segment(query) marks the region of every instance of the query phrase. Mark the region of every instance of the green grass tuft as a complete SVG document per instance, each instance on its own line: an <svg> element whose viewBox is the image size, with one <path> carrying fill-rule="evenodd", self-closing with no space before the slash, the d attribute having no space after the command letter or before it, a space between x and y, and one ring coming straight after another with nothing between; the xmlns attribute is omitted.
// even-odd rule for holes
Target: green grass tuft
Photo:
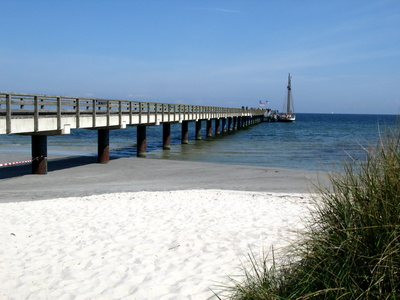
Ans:
<svg viewBox="0 0 400 300"><path fill-rule="evenodd" d="M344 164L342 171L330 174L330 187L317 187L319 197L315 199L316 210L311 212L311 221L300 241L291 246L287 256L288 262L279 266L267 267L267 257L257 264L253 254L248 255L252 268L245 271L244 280L234 281L227 299L239 300L286 299L400 299L400 131L396 129L387 133L372 150L366 150L366 161L352 161Z"/></svg>

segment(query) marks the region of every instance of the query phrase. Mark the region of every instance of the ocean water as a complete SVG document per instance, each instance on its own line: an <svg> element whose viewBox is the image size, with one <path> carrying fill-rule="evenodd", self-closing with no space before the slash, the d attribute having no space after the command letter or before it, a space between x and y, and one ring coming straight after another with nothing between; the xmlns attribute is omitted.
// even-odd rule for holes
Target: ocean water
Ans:
<svg viewBox="0 0 400 300"><path fill-rule="evenodd" d="M203 139L199 141L194 140L195 130L193 121L189 126L189 145L181 145L181 124L171 124L171 150L162 150L162 126L152 126L147 128L147 159L164 159L233 164L238 164L309 170L329 170L342 161L350 158L359 160L365 158L365 151L361 148L376 144L379 137L387 128L393 128L397 123L398 115L362 115L340 114L297 114L297 120L292 123L262 123L235 131L216 135L211 138L205 138L205 120L203 124ZM48 157L63 155L97 155L97 130L78 129L71 131L70 135L48 137ZM110 158L115 158L136 156L136 127L128 127L124 129L110 131ZM26 159L30 159L31 141L30 136L12 135L0 135L0 153L7 153L11 152L26 155Z"/></svg>

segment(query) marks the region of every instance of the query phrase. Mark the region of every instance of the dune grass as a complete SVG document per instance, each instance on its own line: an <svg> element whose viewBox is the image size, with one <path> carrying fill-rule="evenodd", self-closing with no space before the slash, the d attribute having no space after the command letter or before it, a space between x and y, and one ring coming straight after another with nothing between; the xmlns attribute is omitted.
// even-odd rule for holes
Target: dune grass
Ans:
<svg viewBox="0 0 400 300"><path fill-rule="evenodd" d="M316 209L311 212L311 218L306 230L300 241L290 247L287 257L287 262L269 267L266 256L261 262L257 262L252 254L248 255L252 268L245 271L244 280L232 281L233 287L229 287L229 295L222 298L237 300L276 299L400 299L400 131L396 129L385 134L380 140L379 144L371 149L365 149L367 156L365 161L353 161L344 163L342 171L330 174L331 187L317 187L318 195L315 200Z"/></svg>

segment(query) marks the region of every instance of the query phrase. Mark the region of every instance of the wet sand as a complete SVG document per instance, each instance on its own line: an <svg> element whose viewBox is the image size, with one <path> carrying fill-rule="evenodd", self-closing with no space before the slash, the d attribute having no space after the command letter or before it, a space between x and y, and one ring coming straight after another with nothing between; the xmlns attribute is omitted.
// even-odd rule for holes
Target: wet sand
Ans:
<svg viewBox="0 0 400 300"><path fill-rule="evenodd" d="M0 168L0 202L61 198L73 196L77 197L119 192L160 191L198 189L214 189L263 192L301 192L309 192L312 184L320 180L325 181L325 174L316 172L240 165L229 165L157 159L131 158L123 158L112 160L107 164L98 164L95 157L73 157L48 160L48 175L31 175L31 164ZM0 154L0 161L17 161L27 158Z"/></svg>

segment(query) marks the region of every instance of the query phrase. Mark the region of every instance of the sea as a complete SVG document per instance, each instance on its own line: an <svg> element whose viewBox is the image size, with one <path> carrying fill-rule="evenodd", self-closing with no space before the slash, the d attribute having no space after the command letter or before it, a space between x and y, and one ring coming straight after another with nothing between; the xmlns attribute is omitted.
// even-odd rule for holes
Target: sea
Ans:
<svg viewBox="0 0 400 300"><path fill-rule="evenodd" d="M203 123L202 140L195 140L195 123L190 121L189 130L189 144L181 145L181 124L171 124L171 150L162 150L162 126L148 126L147 131L147 152L146 159L161 159L206 162L221 164L234 164L307 170L328 171L345 161L365 159L366 150L377 144L379 137L398 124L398 115L326 114L297 113L294 123L265 122L211 137L206 137L205 120ZM63 156L97 156L97 130L75 129L68 135L52 136L48 137L48 158ZM111 159L136 156L136 127L129 125L126 129L110 130L110 155ZM29 160L31 155L31 136L15 135L0 135L0 153L10 153L19 154Z"/></svg>

